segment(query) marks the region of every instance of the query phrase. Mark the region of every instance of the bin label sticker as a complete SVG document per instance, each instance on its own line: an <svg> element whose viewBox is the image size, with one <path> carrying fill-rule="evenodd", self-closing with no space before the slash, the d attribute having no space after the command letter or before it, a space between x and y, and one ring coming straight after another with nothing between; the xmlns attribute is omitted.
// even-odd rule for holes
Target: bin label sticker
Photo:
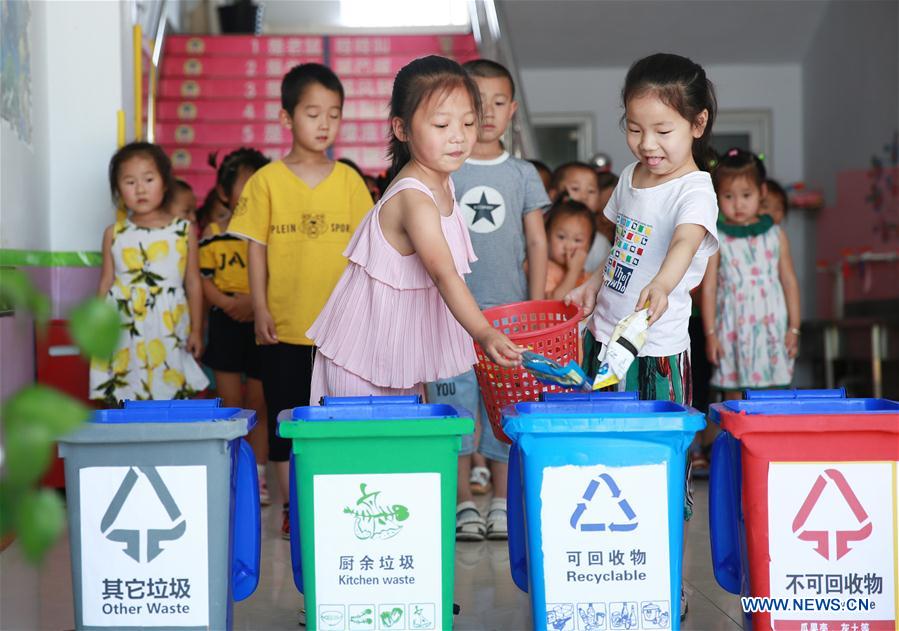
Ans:
<svg viewBox="0 0 899 631"><path fill-rule="evenodd" d="M602 465L549 467L544 470L540 496L547 616L546 627L555 631L593 631L671 629L671 624L667 462L649 465L610 467Z"/></svg>
<svg viewBox="0 0 899 631"><path fill-rule="evenodd" d="M137 466L133 467L90 467L79 470L80 499L82 616L85 626L115 627L132 626L205 626L209 624L208 595L207 482L205 466Z"/></svg>
<svg viewBox="0 0 899 631"><path fill-rule="evenodd" d="M314 565L317 608L315 614L319 628L331 631L434 630L442 627L442 573L441 486L439 473L411 473L407 474L359 474L317 475L313 477L315 557Z"/></svg>
<svg viewBox="0 0 899 631"><path fill-rule="evenodd" d="M816 463L771 462L768 474L768 521L770 597L786 599L791 603L820 603L821 607L793 607L772 614L772 627L776 629L827 628L837 631L843 628L895 629L897 593L896 573L899 568L899 543L896 519L896 462L860 462Z"/></svg>

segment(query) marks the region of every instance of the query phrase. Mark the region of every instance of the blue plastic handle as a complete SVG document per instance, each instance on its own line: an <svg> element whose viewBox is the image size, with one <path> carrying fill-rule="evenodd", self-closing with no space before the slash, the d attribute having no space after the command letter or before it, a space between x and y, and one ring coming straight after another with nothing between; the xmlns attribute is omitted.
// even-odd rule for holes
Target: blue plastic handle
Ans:
<svg viewBox="0 0 899 631"><path fill-rule="evenodd" d="M634 401L638 400L638 392L634 391L595 391L593 392L545 392L540 395L540 401L545 402L566 402L589 401L618 401L625 400Z"/></svg>
<svg viewBox="0 0 899 631"><path fill-rule="evenodd" d="M722 431L716 438L712 446L709 483L709 524L713 570L716 579L720 586L731 593L740 594L743 570L741 548L740 516L741 512L741 468L740 443L730 433Z"/></svg>
<svg viewBox="0 0 899 631"><path fill-rule="evenodd" d="M244 600L254 592L258 584L260 573L261 522L258 477L255 458L252 448L246 440L241 437L238 441L236 460L236 474L234 478L235 489L232 489L235 499L233 520L231 584L234 602Z"/></svg>
<svg viewBox="0 0 899 631"><path fill-rule="evenodd" d="M215 408L222 407L222 398L214 398L212 399L196 399L162 400L126 400L122 401L122 407L127 409L132 408L177 408L184 407L188 408L203 407L203 408L210 407Z"/></svg>
<svg viewBox="0 0 899 631"><path fill-rule="evenodd" d="M745 400L753 400L757 401L791 399L831 399L835 398L842 399L846 398L846 389L842 387L835 389L791 389L769 390L746 390L743 395Z"/></svg>
<svg viewBox="0 0 899 631"><path fill-rule="evenodd" d="M326 396L321 398L321 405L326 406L349 405L397 405L422 404L422 397L419 395L410 395L376 396L368 395L366 396L338 397Z"/></svg>
<svg viewBox="0 0 899 631"><path fill-rule="evenodd" d="M289 460L289 512L290 538L289 540L294 583L299 593L304 594L304 587L302 571L302 560L301 541L300 522L298 512L298 502L294 456L291 452Z"/></svg>
<svg viewBox="0 0 899 631"><path fill-rule="evenodd" d="M510 448L508 467L507 501L508 533L508 544L511 575L516 586L524 592L528 593L528 576L526 546L526 536L519 448L517 443L513 443Z"/></svg>

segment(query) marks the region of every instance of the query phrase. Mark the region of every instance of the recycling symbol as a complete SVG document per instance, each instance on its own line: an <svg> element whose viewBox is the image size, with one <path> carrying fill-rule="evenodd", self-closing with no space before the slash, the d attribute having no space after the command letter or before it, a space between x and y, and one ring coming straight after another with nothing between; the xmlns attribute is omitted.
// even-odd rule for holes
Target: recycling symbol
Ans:
<svg viewBox="0 0 899 631"><path fill-rule="evenodd" d="M831 560L829 544L829 530L805 530L803 527L813 509L817 504L825 488L831 481L835 484L847 506L849 507L858 523L859 528L854 530L835 530L836 560L840 559L850 551L849 542L865 540L874 530L868 515L849 484L841 472L835 469L825 469L824 473L819 475L792 522L792 530L800 540L816 542L815 551L826 559Z"/></svg>
<svg viewBox="0 0 899 631"><path fill-rule="evenodd" d="M157 529L147 528L146 533L146 562L152 562L163 551L160 542L178 540L186 531L186 520L182 518L181 512L155 467L149 466L130 467L101 520L100 530L108 540L125 543L123 553L140 563L140 531L136 529L111 529L139 478L136 468L146 477L174 526L169 529Z"/></svg>
<svg viewBox="0 0 899 631"><path fill-rule="evenodd" d="M604 473L589 482L582 496L583 502L578 503L570 519L570 524L573 529L583 532L601 532L605 531L616 532L625 532L634 530L638 527L637 515L630 506L626 498L621 497L621 491L611 475ZM613 499L619 498L617 504L627 521L622 523L611 522L607 523L580 523L583 516L587 509L588 503L592 502L601 486L605 486Z"/></svg>

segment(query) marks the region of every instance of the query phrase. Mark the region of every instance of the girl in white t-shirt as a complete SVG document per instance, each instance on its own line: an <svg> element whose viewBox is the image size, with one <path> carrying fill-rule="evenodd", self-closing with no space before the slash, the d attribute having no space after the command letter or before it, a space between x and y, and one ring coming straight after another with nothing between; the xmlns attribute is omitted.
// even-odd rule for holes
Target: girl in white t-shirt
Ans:
<svg viewBox="0 0 899 631"><path fill-rule="evenodd" d="M716 196L710 175L702 170L716 110L715 92L702 67L679 55L658 53L635 62L628 72L622 94L627 143L638 161L625 168L603 214L616 225L615 240L605 266L598 269L587 282L571 291L564 300L579 305L590 319L584 342L584 370L593 377L599 368L598 356L618 320L648 305L650 315L647 341L618 389L638 392L641 400L669 400L690 405L692 394L688 327L691 305L689 291L702 281L708 258L718 249L716 223L718 212ZM684 517L693 516L688 469ZM681 618L686 615L686 599L681 591Z"/></svg>

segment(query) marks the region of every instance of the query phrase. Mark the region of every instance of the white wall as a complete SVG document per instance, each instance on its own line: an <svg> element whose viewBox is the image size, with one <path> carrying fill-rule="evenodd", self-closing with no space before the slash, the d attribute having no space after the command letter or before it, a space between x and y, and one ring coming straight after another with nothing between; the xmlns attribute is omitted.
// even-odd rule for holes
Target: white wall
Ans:
<svg viewBox="0 0 899 631"><path fill-rule="evenodd" d="M122 107L123 87L122 65L126 59L123 49L122 13L129 5L116 2L48 2L47 7L48 88L50 152L49 159L49 249L54 251L99 250L103 230L114 218L108 185L107 168L109 160L116 147L117 110Z"/></svg>
<svg viewBox="0 0 899 631"><path fill-rule="evenodd" d="M828 202L835 202L835 177L842 170L868 168L872 154L882 154L882 147L899 127L899 6L895 1L866 2L835 0L830 3L806 54L802 80L807 99L803 114L805 153L815 158L809 161L807 176L810 182L824 189Z"/></svg>
<svg viewBox="0 0 899 631"><path fill-rule="evenodd" d="M48 110L48 67L47 50L43 43L47 41L46 26L48 4L39 2L30 4L31 16L28 35L30 46L31 94L31 120L32 132L30 145L20 140L16 132L6 120L0 121L0 144L2 148L0 160L0 248L49 250L48 213L49 197L46 179L49 160Z"/></svg>

